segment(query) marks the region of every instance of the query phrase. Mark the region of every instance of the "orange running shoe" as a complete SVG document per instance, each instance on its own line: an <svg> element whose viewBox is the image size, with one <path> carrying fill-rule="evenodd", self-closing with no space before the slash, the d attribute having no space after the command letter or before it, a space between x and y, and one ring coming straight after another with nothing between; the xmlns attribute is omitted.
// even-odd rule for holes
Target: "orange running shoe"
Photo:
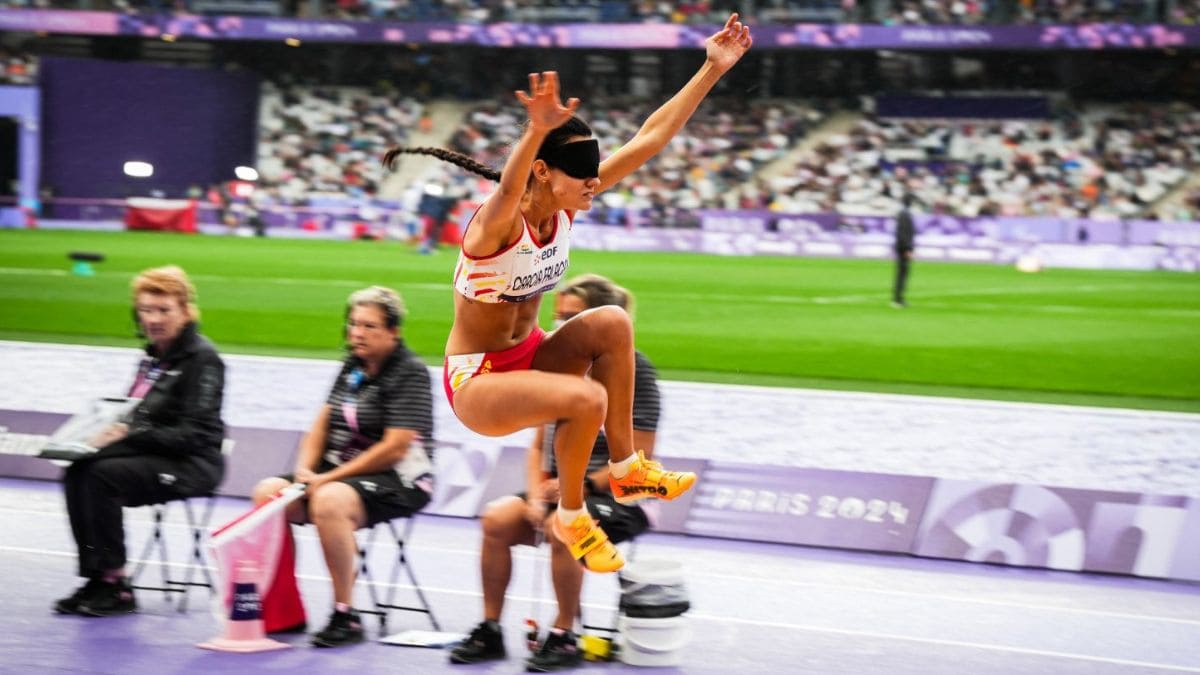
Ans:
<svg viewBox="0 0 1200 675"><path fill-rule="evenodd" d="M688 490L695 482L697 474L690 472L679 472L665 471L660 463L646 459L643 451L639 450L637 459L633 463L628 472L623 478L618 479L610 475L610 487L616 501L622 504L631 504L640 500L650 498L657 498L665 500L672 500Z"/></svg>
<svg viewBox="0 0 1200 675"><path fill-rule="evenodd" d="M552 519L556 536L567 545L571 555L590 571L601 573L609 573L621 569L625 562L620 552L612 543L596 521L586 512L577 517L571 524L565 526L557 516Z"/></svg>

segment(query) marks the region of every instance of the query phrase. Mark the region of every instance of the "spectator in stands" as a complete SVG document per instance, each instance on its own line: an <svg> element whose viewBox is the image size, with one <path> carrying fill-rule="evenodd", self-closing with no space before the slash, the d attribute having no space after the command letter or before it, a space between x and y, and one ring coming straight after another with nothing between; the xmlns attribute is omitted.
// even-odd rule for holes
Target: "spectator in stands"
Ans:
<svg viewBox="0 0 1200 675"><path fill-rule="evenodd" d="M898 308L906 308L908 305L905 298L905 293L910 266L915 246L915 228L911 210L914 200L912 194L906 194L903 199L903 206L895 220L895 228L894 251L896 263L892 297L892 306Z"/></svg>
<svg viewBox="0 0 1200 675"><path fill-rule="evenodd" d="M432 439L433 427L431 381L425 364L405 346L400 330L405 313L401 298L393 289L375 286L350 294L347 310L346 336L349 350L328 397L300 444L293 474L261 480L252 493L258 505L294 481L307 484L304 498L289 506L288 517L292 523L315 523L333 585L334 607L328 625L310 639L314 646L334 647L361 642L364 636L361 618L351 605L357 569L355 530L416 513L429 502L432 492Z"/></svg>
<svg viewBox="0 0 1200 675"><path fill-rule="evenodd" d="M506 657L500 621L512 568L512 547L520 544L536 546L543 535L551 547L551 576L558 604L556 618L538 651L528 661L528 671L549 672L580 665L581 656L572 630L579 611L584 572L551 527L558 498L558 475L554 455L556 423L539 427L526 456L526 492L498 499L488 504L482 516L481 570L483 591L484 621L450 654L451 663L468 664ZM637 505L623 505L615 500L609 488L607 439L601 432L593 445L587 471L585 507L615 542L626 541L644 532L648 525L647 514ZM611 305L632 311L632 295L603 276L588 274L568 281L555 297L555 326L591 309ZM650 456L653 451L660 411L660 401L656 369L641 352L636 352L633 408L634 444Z"/></svg>
<svg viewBox="0 0 1200 675"><path fill-rule="evenodd" d="M64 474L64 490L71 527L78 549L79 575L89 580L70 596L58 600L53 608L59 613L102 617L136 611L137 607L130 581L125 571L126 557L121 507L153 504L210 493L225 474L221 447L225 430L221 415L225 368L214 346L198 332L199 313L194 288L183 270L173 266L144 270L132 282L133 311L139 335L147 340L146 356L141 362L128 395L141 400L125 422L112 425L90 442L98 451L71 464Z"/></svg>
<svg viewBox="0 0 1200 675"><path fill-rule="evenodd" d="M464 194L460 182L441 174L430 178L426 183L423 195L418 207L418 212L425 224L425 236L418 250L421 254L431 254L436 250L441 240L447 219Z"/></svg>

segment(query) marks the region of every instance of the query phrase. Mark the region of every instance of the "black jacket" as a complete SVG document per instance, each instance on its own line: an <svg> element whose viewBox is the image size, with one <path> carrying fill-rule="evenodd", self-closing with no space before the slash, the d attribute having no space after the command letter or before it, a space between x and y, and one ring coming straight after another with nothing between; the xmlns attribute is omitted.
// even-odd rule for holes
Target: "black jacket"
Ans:
<svg viewBox="0 0 1200 675"><path fill-rule="evenodd" d="M163 356L156 355L152 345L145 347L149 359L158 357L163 371L133 413L127 437L101 449L97 457L107 457L152 454L179 459L189 459L202 465L219 480L224 470L224 461L220 451L226 429L221 418L224 381L224 365L212 343L198 332L195 323L189 323Z"/></svg>

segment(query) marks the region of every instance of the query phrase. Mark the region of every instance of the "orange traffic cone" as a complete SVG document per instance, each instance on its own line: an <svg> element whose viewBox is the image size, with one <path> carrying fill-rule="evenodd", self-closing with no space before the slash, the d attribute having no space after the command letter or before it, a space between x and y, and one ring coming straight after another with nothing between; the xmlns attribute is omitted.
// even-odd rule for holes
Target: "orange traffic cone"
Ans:
<svg viewBox="0 0 1200 675"><path fill-rule="evenodd" d="M220 651L248 653L289 648L291 645L270 639L265 636L260 595L257 590L258 572L257 566L252 561L239 561L232 582L232 601L228 618L223 635L197 645L202 648Z"/></svg>

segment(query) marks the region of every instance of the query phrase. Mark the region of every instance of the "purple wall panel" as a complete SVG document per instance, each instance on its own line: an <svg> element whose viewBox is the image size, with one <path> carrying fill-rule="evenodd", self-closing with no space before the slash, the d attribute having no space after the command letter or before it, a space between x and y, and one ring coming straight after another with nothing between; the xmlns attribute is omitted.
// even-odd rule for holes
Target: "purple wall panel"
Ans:
<svg viewBox="0 0 1200 675"><path fill-rule="evenodd" d="M1191 499L1188 506L1187 513L1183 521L1181 535L1178 539L1168 577L1174 579L1185 579L1195 581L1200 581L1200 500Z"/></svg>
<svg viewBox="0 0 1200 675"><path fill-rule="evenodd" d="M1014 119L1049 119L1051 115L1049 98L1042 96L930 96L885 94L876 97L876 112L880 117L929 118Z"/></svg>
<svg viewBox="0 0 1200 675"><path fill-rule="evenodd" d="M1200 499L1110 491L938 479L926 477L679 459L668 461L673 468L698 472L698 486L676 501L649 506L657 531L746 540L905 553L926 557L1075 571L1090 571L1200 581ZM442 444L436 453L437 485L429 513L470 517L478 514L491 499L523 490L523 446L474 448L459 444ZM229 433L237 442L221 494L246 496L257 479L289 470L300 431L230 428ZM17 433L48 434L68 417L62 414L0 410L0 424ZM0 455L0 475L56 480L61 470L43 459Z"/></svg>
<svg viewBox="0 0 1200 675"><path fill-rule="evenodd" d="M921 556L1075 571L1098 571L1149 577L1200 578L1198 565L1188 557L1190 543L1200 535L1200 504L1190 498L1026 485L939 480L933 489L913 552Z"/></svg>
<svg viewBox="0 0 1200 675"><path fill-rule="evenodd" d="M235 442L233 452L227 461L225 477L219 488L220 494L232 496L250 496L256 483L264 477L291 472L294 467L294 458L303 432L298 431L236 427L228 427L227 436Z"/></svg>
<svg viewBox="0 0 1200 675"><path fill-rule="evenodd" d="M5 427L9 432L23 434L49 435L71 416L66 414L26 411L0 410L0 427ZM47 460L27 456L0 454L0 476L10 476L48 480L60 480L63 469Z"/></svg>
<svg viewBox="0 0 1200 675"><path fill-rule="evenodd" d="M684 530L689 534L761 541L898 552L909 552L934 478L922 477L711 462L696 487Z"/></svg>
<svg viewBox="0 0 1200 675"><path fill-rule="evenodd" d="M40 92L37 88L24 86L0 86L0 116L16 118L18 125L18 149L17 197L21 206L32 206L38 202L38 179L40 168L40 141L41 125L39 124Z"/></svg>
<svg viewBox="0 0 1200 675"><path fill-rule="evenodd" d="M221 494L231 496L249 496L255 483L261 478L291 471L295 450L303 432L297 431L229 426L226 435L237 443L227 463L226 475L218 489ZM50 435L71 416L66 414L29 411L0 410L0 427L5 427L12 433ZM0 454L0 476L59 480L62 469L49 461L39 458Z"/></svg>
<svg viewBox="0 0 1200 675"><path fill-rule="evenodd" d="M163 190L168 197L179 196L191 185L205 186L233 178L234 166L254 164L259 82L253 75L161 66L78 59L46 58L41 66L43 140L43 183L51 185L57 195L75 197L145 196L152 189ZM126 160L148 161L156 167L153 177L143 179L126 178L122 169Z"/></svg>

